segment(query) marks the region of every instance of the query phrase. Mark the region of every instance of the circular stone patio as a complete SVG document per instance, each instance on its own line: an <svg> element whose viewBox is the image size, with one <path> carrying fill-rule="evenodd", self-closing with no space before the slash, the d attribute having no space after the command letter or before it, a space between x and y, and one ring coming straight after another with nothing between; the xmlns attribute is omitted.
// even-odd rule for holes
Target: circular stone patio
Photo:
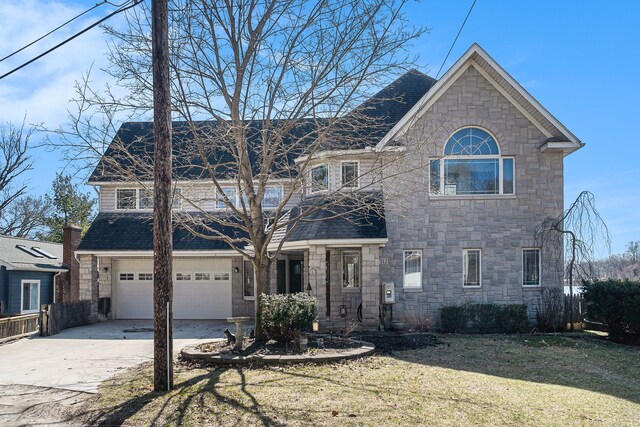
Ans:
<svg viewBox="0 0 640 427"><path fill-rule="evenodd" d="M196 349L200 344L189 345L182 349L181 355L184 360L197 361L221 365L245 365L254 364L277 365L287 365L305 363L328 363L359 358L371 355L375 351L375 346L368 342L356 340L349 340L350 343L359 344L359 347L334 352L328 351L316 355L305 354L270 355L266 354L241 355L232 353L214 354Z"/></svg>

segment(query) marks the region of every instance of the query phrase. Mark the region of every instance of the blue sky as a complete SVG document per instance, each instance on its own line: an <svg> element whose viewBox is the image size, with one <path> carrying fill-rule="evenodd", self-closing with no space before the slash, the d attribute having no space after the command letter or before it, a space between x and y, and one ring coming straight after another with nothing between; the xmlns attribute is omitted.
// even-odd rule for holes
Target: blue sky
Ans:
<svg viewBox="0 0 640 427"><path fill-rule="evenodd" d="M548 1L529 2L478 0L476 5L444 69L448 68L472 43L477 42L554 115L588 145L565 159L565 206L584 189L595 193L597 205L611 231L613 253L623 252L629 240L640 240L640 138L634 126L640 119L638 72L640 65L640 30L636 22L640 13L640 2ZM0 119L20 122L26 113L28 123L42 123L52 128L64 122L75 81L94 63L94 70L104 64L105 40L99 29L95 29L51 55L0 82ZM97 0L83 1L24 0L19 2L3 2L0 6L0 56L38 37L79 12L95 4ZM428 26L432 30L414 45L422 69L435 76L473 0L411 2L407 12L414 23ZM28 179L34 193L46 193L56 172L65 167L56 154L39 150L35 152L34 168ZM4 72L39 51L32 49L14 59L0 63L0 72ZM68 28L64 33L41 46L47 46L91 22L91 16L87 16ZM102 6L96 10L101 16L111 10L110 6ZM106 81L106 76L97 74L94 79Z"/></svg>

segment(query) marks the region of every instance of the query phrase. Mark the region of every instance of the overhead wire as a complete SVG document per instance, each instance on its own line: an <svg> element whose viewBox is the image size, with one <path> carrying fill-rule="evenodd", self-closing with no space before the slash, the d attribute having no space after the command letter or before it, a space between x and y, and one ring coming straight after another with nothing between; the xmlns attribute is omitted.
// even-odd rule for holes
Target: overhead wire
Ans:
<svg viewBox="0 0 640 427"><path fill-rule="evenodd" d="M477 0L474 0L456 36L452 44L437 73L435 79L437 80L443 68L453 49L466 23L475 5Z"/></svg>
<svg viewBox="0 0 640 427"><path fill-rule="evenodd" d="M46 51L26 62L6 73L0 76L0 80L1 80L10 75L27 66L57 49L97 26L114 16L136 6L144 0L130 0L121 4L124 5L123 6L106 16L80 31L64 40ZM127 5L128 3L132 4Z"/></svg>
<svg viewBox="0 0 640 427"><path fill-rule="evenodd" d="M90 12L96 8L105 4L109 2L107 0L103 0L101 3L97 3L92 7L77 15L62 24L40 37L26 45L15 51L0 59L0 63L7 59L26 49L31 46L47 37L57 31L84 15Z"/></svg>

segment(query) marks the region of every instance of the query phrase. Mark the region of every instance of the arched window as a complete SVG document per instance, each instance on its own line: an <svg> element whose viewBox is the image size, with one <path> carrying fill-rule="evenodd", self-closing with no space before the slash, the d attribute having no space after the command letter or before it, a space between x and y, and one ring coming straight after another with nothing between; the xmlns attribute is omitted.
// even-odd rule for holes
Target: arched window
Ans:
<svg viewBox="0 0 640 427"><path fill-rule="evenodd" d="M449 139L445 145L443 158L430 160L430 193L436 195L487 195L514 194L514 157L501 157L499 146L494 137L487 131L477 127L466 127L456 131Z"/></svg>

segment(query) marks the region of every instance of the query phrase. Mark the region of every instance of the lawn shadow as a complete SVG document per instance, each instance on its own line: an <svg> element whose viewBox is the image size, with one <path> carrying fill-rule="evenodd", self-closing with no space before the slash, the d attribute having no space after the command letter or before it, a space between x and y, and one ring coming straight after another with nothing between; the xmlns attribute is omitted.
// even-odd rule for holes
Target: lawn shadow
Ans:
<svg viewBox="0 0 640 427"><path fill-rule="evenodd" d="M568 334L474 335L444 334L433 335L438 338L438 345L415 350L393 351L387 355L402 361L523 381L563 386L591 391L627 400L636 403L640 403L640 348L626 346L603 340L585 333Z"/></svg>
<svg viewBox="0 0 640 427"><path fill-rule="evenodd" d="M260 403L253 394L248 391L246 376L241 368L211 368L203 367L207 372L175 384L172 390L163 401L159 408L154 409L155 414L152 419L147 422L148 425L163 425L167 422L166 415L167 410L176 411L170 420L171 424L179 426L190 425L190 421L185 418L192 409L193 405L197 406L196 410L201 411L206 408L206 394L209 394L219 402L240 411L257 417L262 425L269 426L280 426L284 425L272 418L263 410ZM83 414L80 419L68 421L81 421L83 425L100 426L118 426L139 412L143 411L150 403L157 401L164 393L151 391L130 399L108 408L97 409L87 414ZM221 375L230 370L235 370L241 379L238 384L229 384L230 387L239 387L241 391L249 400L250 404L244 403L239 399L223 395L218 390ZM177 408L168 409L173 402L179 402ZM221 420L217 420L216 425L221 423ZM210 414L215 417L220 414Z"/></svg>

